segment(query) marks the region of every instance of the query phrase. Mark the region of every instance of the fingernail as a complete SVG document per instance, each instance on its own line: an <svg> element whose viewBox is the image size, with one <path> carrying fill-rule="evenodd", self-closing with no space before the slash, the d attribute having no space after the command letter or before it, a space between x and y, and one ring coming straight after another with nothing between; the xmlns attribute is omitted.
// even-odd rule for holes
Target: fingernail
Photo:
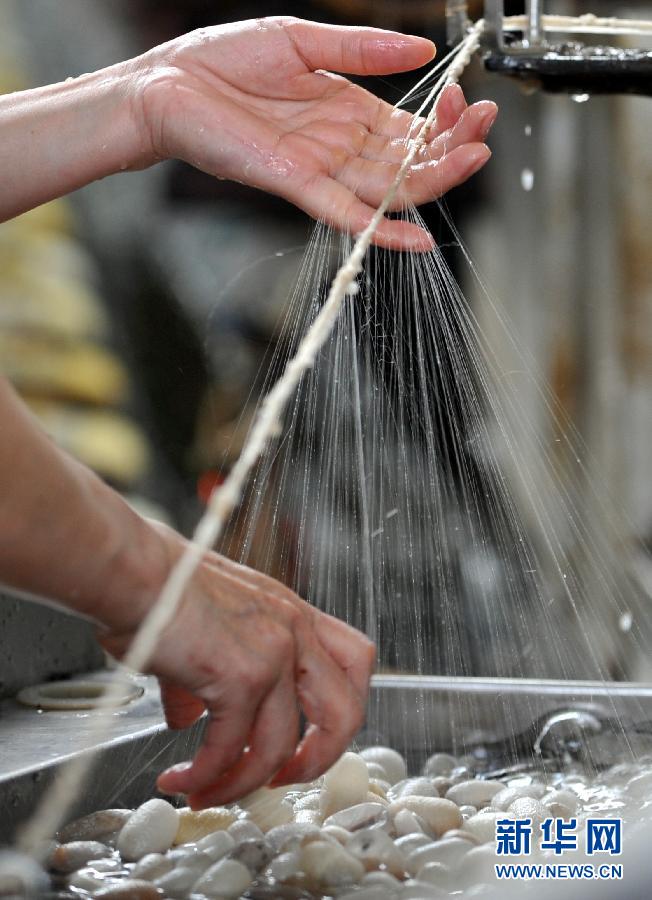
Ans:
<svg viewBox="0 0 652 900"><path fill-rule="evenodd" d="M483 138L486 137L494 123L497 115L497 107L492 107L482 114L480 121L481 134Z"/></svg>
<svg viewBox="0 0 652 900"><path fill-rule="evenodd" d="M465 111L466 105L464 94L459 84L455 83L449 87L449 97L452 104L455 115L459 116Z"/></svg>
<svg viewBox="0 0 652 900"><path fill-rule="evenodd" d="M376 39L375 45L381 49L396 50L413 49L419 47L423 50L431 53L433 59L436 53L436 48L433 42L426 38L418 36L392 34L392 37Z"/></svg>
<svg viewBox="0 0 652 900"><path fill-rule="evenodd" d="M187 772L193 765L192 761L183 761L185 762L178 763L168 768L163 774L166 775L173 773L175 774Z"/></svg>
<svg viewBox="0 0 652 900"><path fill-rule="evenodd" d="M436 245L434 238L427 232L423 231L420 235L414 238L410 249L419 252L428 252L433 250Z"/></svg>
<svg viewBox="0 0 652 900"><path fill-rule="evenodd" d="M488 160L492 154L490 149L485 145L481 145L477 150L473 150L469 155L469 160L466 177L469 177L477 172Z"/></svg>
<svg viewBox="0 0 652 900"><path fill-rule="evenodd" d="M193 763L188 761L177 764L162 772L157 779L157 787L163 792L168 792L169 789L166 786L166 782L172 780L172 784L174 785L172 792L178 791L178 787L175 783L175 778L188 772Z"/></svg>

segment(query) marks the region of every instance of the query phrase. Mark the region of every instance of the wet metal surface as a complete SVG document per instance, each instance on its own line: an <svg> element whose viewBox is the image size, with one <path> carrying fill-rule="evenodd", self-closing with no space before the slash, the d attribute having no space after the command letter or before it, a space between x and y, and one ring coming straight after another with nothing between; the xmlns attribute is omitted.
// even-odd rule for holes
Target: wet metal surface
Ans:
<svg viewBox="0 0 652 900"><path fill-rule="evenodd" d="M92 626L87 622L37 602L18 598L0 590L0 698L11 696L24 687L56 677L99 668L103 664L104 656L94 637Z"/></svg>
<svg viewBox="0 0 652 900"><path fill-rule="evenodd" d="M489 766L497 747L504 765L513 765L524 759L533 761L536 739L555 716L568 720L569 711L579 711L575 718L593 717L602 724L595 733L601 742L589 748L587 758L592 765L610 764L618 751L644 752L652 743L648 730L652 721L652 686L628 683L571 682L524 680L395 676L376 676L369 701L367 725L359 737L360 745L382 742L406 754L409 770L417 771L428 754L440 750L463 754L485 749ZM102 808L134 806L156 795L155 778L164 767L191 757L201 737L202 723L186 732L170 732L164 723L155 680L137 675L136 682L146 688L142 697L116 713L112 737L102 745L94 776L71 813L71 818ZM80 737L93 714L61 712L38 713L6 700L0 708L0 806L0 841L10 841L18 825L27 818L58 767L78 750Z"/></svg>
<svg viewBox="0 0 652 900"><path fill-rule="evenodd" d="M157 774L168 765L191 756L198 743L201 727L182 732L171 732L164 723L156 679L133 675L134 683L144 689L142 696L115 712L111 738L102 744L98 760L88 786L76 801L71 818L105 807L133 806L156 794L155 782ZM97 714L90 711L41 711L27 708L12 700L4 700L0 706L0 810L0 842L11 842L18 826L27 819L35 807L38 799L60 766L77 753L83 736Z"/></svg>

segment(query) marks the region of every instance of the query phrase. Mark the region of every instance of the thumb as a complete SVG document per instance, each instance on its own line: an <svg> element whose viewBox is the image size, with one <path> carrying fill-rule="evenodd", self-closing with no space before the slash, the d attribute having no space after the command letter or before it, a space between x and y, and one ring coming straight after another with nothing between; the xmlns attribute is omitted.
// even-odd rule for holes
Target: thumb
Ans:
<svg viewBox="0 0 652 900"><path fill-rule="evenodd" d="M310 70L327 69L336 72L361 75L382 74L412 70L428 63L435 55L435 46L429 39L374 28L327 25L299 20L284 23L284 27L298 54Z"/></svg>

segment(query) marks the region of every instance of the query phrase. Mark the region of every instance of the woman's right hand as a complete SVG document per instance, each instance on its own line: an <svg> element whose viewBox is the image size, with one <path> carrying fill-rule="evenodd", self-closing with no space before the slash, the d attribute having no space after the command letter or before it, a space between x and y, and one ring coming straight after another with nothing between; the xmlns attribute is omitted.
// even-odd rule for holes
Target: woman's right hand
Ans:
<svg viewBox="0 0 652 900"><path fill-rule="evenodd" d="M267 783L291 783L312 781L336 761L363 723L369 682L375 659L374 646L363 634L310 606L281 583L213 553L207 553L195 574L175 617L162 636L148 669L160 678L167 721L172 728L187 728L207 709L209 716L203 743L193 760L170 768L159 777L158 786L165 793L184 793L194 808L228 803ZM124 655L148 603L128 604L122 616L113 606L111 627L100 638L104 647L118 657ZM162 541L169 569L179 557L188 543L174 531L152 525ZM308 729L300 742L299 727L300 709L308 720Z"/></svg>

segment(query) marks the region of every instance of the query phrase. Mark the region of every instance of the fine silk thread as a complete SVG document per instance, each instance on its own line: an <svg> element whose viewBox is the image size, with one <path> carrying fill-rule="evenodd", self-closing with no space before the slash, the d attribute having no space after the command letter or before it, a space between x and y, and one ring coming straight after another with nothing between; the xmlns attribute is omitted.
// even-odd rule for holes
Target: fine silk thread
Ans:
<svg viewBox="0 0 652 900"><path fill-rule="evenodd" d="M165 627L174 617L184 591L206 552L215 544L229 516L240 500L248 475L270 442L280 434L285 407L305 372L313 367L318 353L331 333L352 284L362 271L362 265L377 228L395 198L417 155L424 145L436 114L434 99L444 87L457 81L477 50L484 27L483 19L474 24L416 114L433 105L415 136L408 140L408 149L394 181L368 225L356 240L349 256L335 276L325 303L299 345L296 355L289 361L282 376L265 398L241 454L223 484L215 491L186 551L174 567L158 599L141 625L123 661L126 667L140 671L146 666ZM18 840L19 849L38 856L39 850L65 819L74 797L82 791L95 757L91 752L81 754L64 767L47 792L32 818L22 830ZM98 708L94 725L80 750L89 750L109 732L111 721L110 713L118 703L120 692L119 675L110 682Z"/></svg>

